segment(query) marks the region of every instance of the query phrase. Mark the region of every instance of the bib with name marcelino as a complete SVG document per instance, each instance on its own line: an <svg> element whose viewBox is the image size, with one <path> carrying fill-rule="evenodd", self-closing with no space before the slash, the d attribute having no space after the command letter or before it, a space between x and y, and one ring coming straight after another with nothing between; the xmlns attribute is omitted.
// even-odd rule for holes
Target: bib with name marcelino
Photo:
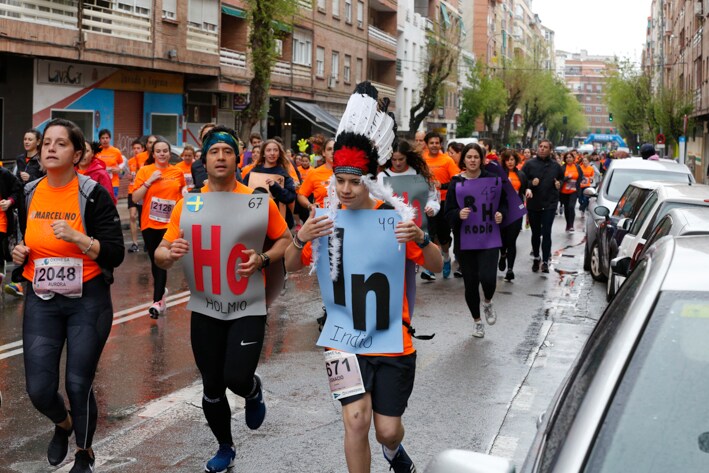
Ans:
<svg viewBox="0 0 709 473"><path fill-rule="evenodd" d="M33 195L28 212L26 231L24 237L24 244L31 249L22 275L29 281L34 281L35 260L58 257L69 258L77 258L83 260L83 282L88 281L101 274L101 269L95 261L83 254L77 245L55 238L51 225L54 221L65 220L74 229L80 232L85 233L80 212L79 199L79 189L78 176L68 184L61 187L51 187L45 178L38 184Z"/></svg>

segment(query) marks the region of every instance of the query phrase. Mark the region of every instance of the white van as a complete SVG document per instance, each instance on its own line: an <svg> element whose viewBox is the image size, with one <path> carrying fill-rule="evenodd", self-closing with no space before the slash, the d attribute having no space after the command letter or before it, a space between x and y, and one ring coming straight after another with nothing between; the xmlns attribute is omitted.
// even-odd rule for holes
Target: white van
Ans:
<svg viewBox="0 0 709 473"><path fill-rule="evenodd" d="M459 143L465 146L471 143L478 143L478 139L473 137L469 137L471 138L454 138L450 140L447 144L448 145L454 142Z"/></svg>

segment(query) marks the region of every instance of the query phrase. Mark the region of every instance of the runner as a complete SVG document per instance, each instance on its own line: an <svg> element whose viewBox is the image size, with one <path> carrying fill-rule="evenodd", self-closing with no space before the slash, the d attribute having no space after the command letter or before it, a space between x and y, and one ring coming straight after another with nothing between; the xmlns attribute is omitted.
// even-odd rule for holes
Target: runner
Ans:
<svg viewBox="0 0 709 473"><path fill-rule="evenodd" d="M118 148L111 146L111 132L107 129L103 129L99 131L99 139L101 147L101 152L96 156L99 158L106 164L106 168L111 178L114 196L117 200L120 184L120 176L124 159L121 152Z"/></svg>
<svg viewBox="0 0 709 473"><path fill-rule="evenodd" d="M482 308L488 325L495 325L497 318L492 302L496 287L496 266L500 244L499 225L502 221L507 208L507 199L500 184L497 202L491 201L486 202L491 206L489 212L491 221L485 221L484 210L485 202L481 203L483 193L486 197L489 192L481 190L489 181L482 178L489 178L491 182L499 181L500 177L487 171L483 167L485 150L476 143L466 145L462 153L462 172L452 178L445 204L445 216L453 229L455 246L460 256L465 290L465 299L475 323L473 337L482 338L486 334L480 315L480 286L482 286L484 297ZM469 249L465 247L463 227L466 223L473 224L469 217L474 218L473 214L483 214L482 225L498 226L498 239L484 239L482 233L474 234ZM462 186L475 189L479 197L461 197L464 192L458 188ZM459 198L466 202L462 207L459 203Z"/></svg>
<svg viewBox="0 0 709 473"><path fill-rule="evenodd" d="M192 165L195 159L195 149L190 145L188 144L184 146L183 151L181 155L182 161L176 164L175 167L183 172L188 191L194 188L194 183L193 178L191 173Z"/></svg>
<svg viewBox="0 0 709 473"><path fill-rule="evenodd" d="M426 132L422 130L420 130L415 133L414 138L414 146L417 152L423 154L426 149L426 144L425 140Z"/></svg>
<svg viewBox="0 0 709 473"><path fill-rule="evenodd" d="M141 217L141 231L151 262L151 267L154 284L153 297L153 303L148 310L152 319L156 319L166 311L166 304L165 300L167 293L166 285L167 275L166 271L155 264L154 253L161 242L169 221L173 209L177 202L181 200L186 183L182 171L169 164L170 154L170 144L160 137L154 144L151 154L145 164L137 173L132 197L137 201L144 201Z"/></svg>
<svg viewBox="0 0 709 473"><path fill-rule="evenodd" d="M239 167L242 168L245 166L250 165L254 161L253 154L253 150L261 147L262 141L262 135L257 132L252 132L249 138L249 149L243 151L239 163Z"/></svg>
<svg viewBox="0 0 709 473"><path fill-rule="evenodd" d="M381 443L384 456L394 473L415 472L416 468L403 446L404 429L402 419L414 384L416 355L409 329L411 320L407 305L406 290L403 290L402 330L395 326L386 331L395 335L396 342L402 342L403 350L395 353L370 353L353 355L342 350L329 350L327 354L339 360L356 360L361 374L355 381L364 388L357 394L338 398L342 404L343 421L345 430L344 447L349 473L369 472L371 467L371 453L369 443L369 432L373 418L377 441ZM405 249L405 258L434 271L442 270L442 258L439 250L411 218L413 214L408 206L378 185L373 176L376 172L380 152L382 165L392 150L386 143L372 144L369 137L345 129L338 134L334 158L334 176L328 184L334 199L330 202L327 215L315 217L315 209L311 209L311 216L299 231L286 251L286 267L288 271L295 271L317 260L312 241L318 238L332 234L333 224L331 216L339 220L342 211L336 209L340 203L350 211L395 208L402 220L389 235L395 249L397 240ZM362 116L370 116L367 111L378 106L374 94L367 103L360 103L368 96L356 93L350 100L343 119L345 124L351 108L362 111ZM386 256L388 249L369 245L367 254L358 255L357 259L375 262ZM339 261L347 253L350 240L337 238L338 244L333 244L333 261ZM326 279L331 277L331 268L327 268L319 276L321 292ZM350 308L346 309L350 323L353 317L362 315ZM329 315L322 335L333 325ZM356 92L364 86L373 89L369 83L358 85ZM379 111L377 122L383 118L383 112Z"/></svg>
<svg viewBox="0 0 709 473"><path fill-rule="evenodd" d="M196 363L201 373L204 391L202 401L203 412L211 429L220 446L215 456L206 463L205 472L224 472L235 465L235 450L231 429L231 411L226 394L226 388L245 399L245 414L247 426L253 430L258 429L264 420L266 412L261 379L255 372L263 344L266 320L266 313L236 318L235 314L227 315L205 314L193 311L191 317L191 343ZM233 130L220 126L212 129L206 136L202 147L209 183L201 189L201 193L220 193L252 194L252 190L236 181L234 177L238 159L238 148L236 134ZM262 252L262 245L244 251L249 257L239 263L237 272L241 282L246 278L256 278L255 273L267 266L282 259L285 249L290 244L290 236L285 222L273 201L268 198L268 204L266 237L274 243L267 252ZM178 202L170 219L169 227L156 253L156 262L165 270L189 253L191 242L184 238L180 223L185 200ZM192 212L193 218L208 218L205 213ZM253 280L258 285L264 286L262 280ZM211 221L205 220L204 225L209 225Z"/></svg>
<svg viewBox="0 0 709 473"><path fill-rule="evenodd" d="M195 153L195 161L192 163L191 172L193 179L194 188L199 189L204 185L204 181L207 179L207 175L205 167L201 158L201 147L197 153ZM203 138L210 130L216 126L216 123L207 123L201 126L198 134L199 140L198 146L201 146ZM200 153L200 157L196 155Z"/></svg>
<svg viewBox="0 0 709 473"><path fill-rule="evenodd" d="M501 233L502 245L498 268L501 272L507 270L504 279L509 282L515 279L515 275L513 270L516 257L516 242L522 228L523 217L506 226L501 228ZM518 169L520 159L519 155L512 150L506 149L501 154L501 160L508 173L508 179L524 203L527 186L527 179L523 172Z"/></svg>
<svg viewBox="0 0 709 473"><path fill-rule="evenodd" d="M564 163L561 167L564 175L560 192L560 204L563 206L566 223L566 232L574 232L575 209L577 198L581 190L581 184L584 174L580 166L574 162L574 154L567 152L563 157Z"/></svg>
<svg viewBox="0 0 709 473"><path fill-rule="evenodd" d="M15 227L14 209L18 208L22 193L22 185L19 179L10 171L4 167L0 166L0 251L2 252L0 256L0 285L5 278L5 263L12 261L10 246L10 236L13 240L16 236ZM7 292L19 296L23 295L21 290L17 290L20 286L15 283L9 283L18 288L10 286Z"/></svg>
<svg viewBox="0 0 709 473"><path fill-rule="evenodd" d="M539 142L537 157L526 162L522 169L528 181L528 187L525 194L527 201L528 216L532 233L531 239L533 260L532 271L535 272L539 271L541 265L542 272L548 273L551 254L551 232L555 217L555 213L559 200L559 191L564 175L560 165L551 157L552 143L548 140L544 139ZM540 243L542 252L540 259Z"/></svg>
<svg viewBox="0 0 709 473"><path fill-rule="evenodd" d="M425 137L426 149L422 154L429 168L436 179L440 197L440 202L445 202L449 183L452 177L461 171L447 154L441 152L442 146L442 138L437 132L429 132ZM436 216L428 217L428 229L433 239L441 248L444 263L443 270L443 278L449 278L451 271L451 263L449 251L451 240L451 228L443 213L439 212ZM435 275L428 271L421 272L421 279L432 281L436 279Z"/></svg>
<svg viewBox="0 0 709 473"><path fill-rule="evenodd" d="M115 205L117 201L114 196L111 179L107 171L104 162L96 156L101 150L100 144L96 142L90 143L87 141L85 144L85 150L84 155L77 165L76 169L79 174L86 175L100 184L109 192Z"/></svg>
<svg viewBox="0 0 709 473"><path fill-rule="evenodd" d="M578 196L579 204L579 208L581 212L581 219L585 218L585 210L587 209L589 202L589 198L582 193L586 188L595 187L600 179L600 174L595 166L592 165L588 154L584 154L582 157L580 166L583 173L583 178L580 187L579 198Z"/></svg>
<svg viewBox="0 0 709 473"><path fill-rule="evenodd" d="M129 224L132 242L127 252L134 253L139 251L139 247L137 242L138 228L138 217L141 213L142 209L142 205L134 202L132 195L134 188L135 178L139 169L143 167L152 149L152 147L157 138L153 135L149 135L146 142L147 150L139 139L133 140L132 147L133 157L128 160L128 167L130 174L130 180L128 188L127 203L129 214Z"/></svg>
<svg viewBox="0 0 709 473"><path fill-rule="evenodd" d="M464 144L453 141L448 144L447 149L447 153L455 163L457 165L459 165L462 151L464 147Z"/></svg>
<svg viewBox="0 0 709 473"><path fill-rule="evenodd" d="M333 174L332 167L335 139L328 139L324 144L324 150L323 155L325 160L325 164L310 171L304 181L299 190L297 199L300 206L309 211L313 205L322 208L326 206L327 188L329 180ZM312 197L313 203L308 199Z"/></svg>
<svg viewBox="0 0 709 473"><path fill-rule="evenodd" d="M68 452L68 442L72 432L76 435L77 450L71 473L92 472L95 458L92 446L98 414L92 385L98 361L112 326L113 312L110 289L113 271L124 259L123 237L118 213L107 191L93 180L77 174L74 167L84 155L85 142L82 132L73 122L55 118L47 124L42 140L41 161L47 172L47 177L26 186L23 210L28 216L24 242L20 242L13 251L13 260L19 267L12 273L15 281L25 281L27 296L24 307L23 342L27 393L35 408L55 423L55 432L48 446L47 459L52 466L62 463ZM67 411L63 397L58 391L60 379L60 362L65 342L67 347L66 364L66 390L71 411Z"/></svg>

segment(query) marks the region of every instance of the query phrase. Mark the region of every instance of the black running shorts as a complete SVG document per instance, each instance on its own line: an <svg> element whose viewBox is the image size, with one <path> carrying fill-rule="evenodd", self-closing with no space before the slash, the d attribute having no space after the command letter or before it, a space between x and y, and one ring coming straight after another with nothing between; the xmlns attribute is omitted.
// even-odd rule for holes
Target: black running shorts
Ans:
<svg viewBox="0 0 709 473"><path fill-rule="evenodd" d="M416 364L416 352L409 355L392 357L380 356L367 356L357 355L366 393L371 393L373 411L379 414L394 417L401 417L406 409L409 398L413 390ZM343 406L363 398L363 394L348 397L340 401Z"/></svg>
<svg viewBox="0 0 709 473"><path fill-rule="evenodd" d="M141 207L142 206L137 204L133 201L132 196L132 194L128 194L127 197L127 206L129 209L132 208L136 208L140 209Z"/></svg>

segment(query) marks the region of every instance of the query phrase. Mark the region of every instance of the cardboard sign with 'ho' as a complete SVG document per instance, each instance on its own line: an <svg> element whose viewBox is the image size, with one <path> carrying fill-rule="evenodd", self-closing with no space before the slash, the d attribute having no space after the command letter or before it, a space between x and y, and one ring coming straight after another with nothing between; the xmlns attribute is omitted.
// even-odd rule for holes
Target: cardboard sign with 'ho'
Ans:
<svg viewBox="0 0 709 473"><path fill-rule="evenodd" d="M407 204L411 205L416 211L415 223L427 233L427 218L425 218L425 209L428 199L429 187L424 177L420 175L398 175L384 176L384 182L392 187L393 191L397 196L401 196Z"/></svg>
<svg viewBox="0 0 709 473"><path fill-rule="evenodd" d="M267 233L269 199L268 195L250 194L240 194L228 192L210 192L202 194L190 194L186 197L180 219L180 227L184 232L184 238L191 243L189 252L183 259L183 267L191 294L187 309L223 320L230 320L251 315L266 315L265 286L262 271L257 271L249 278L242 278L237 274L238 264L248 260L243 250L253 249L260 253ZM229 218L225 218L225 212L228 208Z"/></svg>
<svg viewBox="0 0 709 473"><path fill-rule="evenodd" d="M470 208L471 212L467 219L461 222L460 229L460 250L475 250L497 248L501 247L500 225L495 223L494 218L499 206L501 195L501 179L497 177L489 177L485 178L468 179L456 185L456 199L460 208Z"/></svg>
<svg viewBox="0 0 709 473"><path fill-rule="evenodd" d="M403 351L402 318L406 245L397 243L394 232L400 218L394 210L338 210L334 229L342 243L337 280L333 281L330 274L329 236L319 239L317 274L324 305L327 311L327 319L317 344L350 353L362 354L373 353L399 353ZM317 215L321 215L327 211L317 209Z"/></svg>
<svg viewBox="0 0 709 473"><path fill-rule="evenodd" d="M285 177L277 174L261 173L252 171L248 175L248 180L249 182L248 187L255 190L265 190L272 199L273 197L270 190L270 186L265 182L269 179L272 179L282 187L285 187ZM276 202L282 215L285 216L286 210L286 205L277 201Z"/></svg>

